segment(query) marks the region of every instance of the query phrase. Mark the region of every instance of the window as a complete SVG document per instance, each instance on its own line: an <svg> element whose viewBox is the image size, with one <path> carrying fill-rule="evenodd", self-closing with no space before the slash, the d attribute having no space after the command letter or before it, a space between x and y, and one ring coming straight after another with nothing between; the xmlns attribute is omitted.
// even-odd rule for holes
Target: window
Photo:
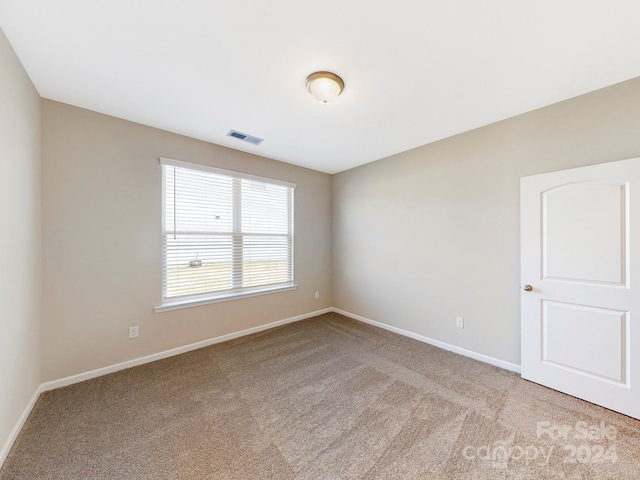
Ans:
<svg viewBox="0 0 640 480"><path fill-rule="evenodd" d="M205 303L293 288L293 197L295 185L284 182L162 158L163 184L163 304L157 311L180 307L187 303Z"/></svg>

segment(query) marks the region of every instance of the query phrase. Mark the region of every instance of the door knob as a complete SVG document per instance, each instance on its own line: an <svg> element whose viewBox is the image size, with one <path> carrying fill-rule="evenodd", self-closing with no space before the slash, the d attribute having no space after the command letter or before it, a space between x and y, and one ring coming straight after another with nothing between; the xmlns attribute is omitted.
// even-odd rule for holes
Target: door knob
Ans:
<svg viewBox="0 0 640 480"><path fill-rule="evenodd" d="M533 287L532 286L527 284L527 285L524 286L524 290L528 292L532 291Z"/></svg>

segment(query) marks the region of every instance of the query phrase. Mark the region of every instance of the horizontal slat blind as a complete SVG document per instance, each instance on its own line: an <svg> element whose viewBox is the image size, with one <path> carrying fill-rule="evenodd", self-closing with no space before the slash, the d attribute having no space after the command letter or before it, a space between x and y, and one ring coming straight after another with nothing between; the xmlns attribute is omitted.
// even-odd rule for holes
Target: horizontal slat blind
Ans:
<svg viewBox="0 0 640 480"><path fill-rule="evenodd" d="M168 300L193 297L212 297L254 291L261 288L293 285L293 186L277 181L270 182L266 179L198 166L188 167L188 163L163 161L163 299Z"/></svg>

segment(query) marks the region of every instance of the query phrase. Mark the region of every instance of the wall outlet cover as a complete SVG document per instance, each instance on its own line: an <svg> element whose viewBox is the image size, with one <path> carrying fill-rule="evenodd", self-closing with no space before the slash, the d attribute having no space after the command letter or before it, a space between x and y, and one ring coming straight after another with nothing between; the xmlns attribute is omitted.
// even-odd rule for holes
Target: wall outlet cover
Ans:
<svg viewBox="0 0 640 480"><path fill-rule="evenodd" d="M129 327L129 339L136 338L139 336L139 327L137 326L131 326L133 327Z"/></svg>

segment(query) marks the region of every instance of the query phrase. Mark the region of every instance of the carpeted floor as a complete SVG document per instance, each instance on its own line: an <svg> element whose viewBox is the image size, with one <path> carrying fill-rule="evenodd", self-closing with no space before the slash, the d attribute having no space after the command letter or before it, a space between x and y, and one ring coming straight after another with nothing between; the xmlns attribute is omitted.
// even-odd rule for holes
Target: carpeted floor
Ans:
<svg viewBox="0 0 640 480"><path fill-rule="evenodd" d="M521 379L518 375L337 315L327 314L321 316L42 394L0 473L0 479L489 479L601 479L640 480L640 422Z"/></svg>

